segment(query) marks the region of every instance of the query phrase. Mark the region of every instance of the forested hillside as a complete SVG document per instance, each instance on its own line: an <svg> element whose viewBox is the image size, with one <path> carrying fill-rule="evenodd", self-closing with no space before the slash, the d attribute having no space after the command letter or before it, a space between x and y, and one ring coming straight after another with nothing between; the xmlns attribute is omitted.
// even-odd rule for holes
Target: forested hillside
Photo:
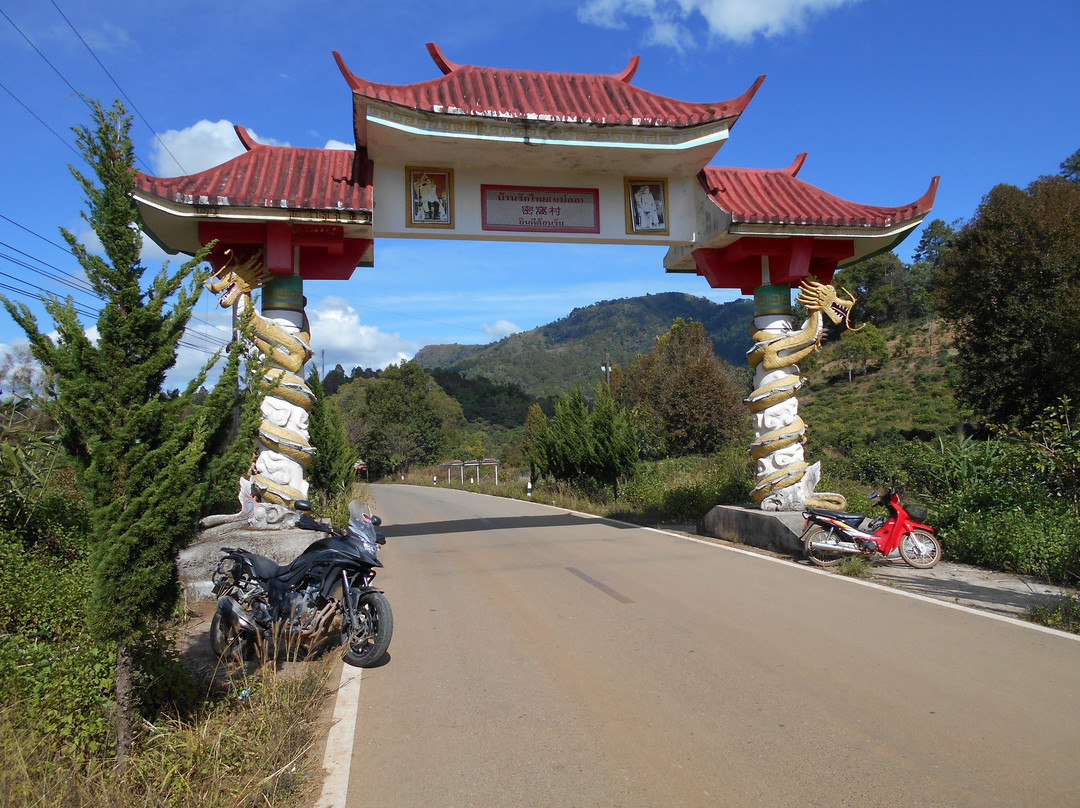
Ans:
<svg viewBox="0 0 1080 808"><path fill-rule="evenodd" d="M483 377L494 383L516 385L536 399L553 396L579 386L588 396L603 376L602 366L609 364L628 367L638 355L650 352L661 335L666 334L677 317L702 323L719 357L738 367L745 365L745 353L752 345L749 334L754 304L749 299L720 304L698 297L681 293L667 293L602 302L572 311L568 316L530 331L519 333L487 345L429 345L416 354L415 361L425 368L459 372L467 378Z"/></svg>

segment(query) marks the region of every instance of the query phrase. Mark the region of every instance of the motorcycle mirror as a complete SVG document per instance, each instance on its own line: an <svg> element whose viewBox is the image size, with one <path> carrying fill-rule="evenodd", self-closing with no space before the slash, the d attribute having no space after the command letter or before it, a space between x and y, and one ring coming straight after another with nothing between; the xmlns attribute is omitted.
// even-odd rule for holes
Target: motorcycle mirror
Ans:
<svg viewBox="0 0 1080 808"><path fill-rule="evenodd" d="M373 515L371 518L371 523L376 527L380 526L382 522L381 518L377 516Z"/></svg>
<svg viewBox="0 0 1080 808"><path fill-rule="evenodd" d="M298 511L309 512L313 509L310 501L301 499L299 500L294 500L293 504L293 508Z"/></svg>

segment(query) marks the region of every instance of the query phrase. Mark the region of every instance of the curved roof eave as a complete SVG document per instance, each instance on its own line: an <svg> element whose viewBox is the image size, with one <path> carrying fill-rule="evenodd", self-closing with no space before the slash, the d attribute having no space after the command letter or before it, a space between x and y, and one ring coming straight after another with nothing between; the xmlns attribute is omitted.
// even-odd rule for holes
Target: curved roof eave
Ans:
<svg viewBox="0 0 1080 808"><path fill-rule="evenodd" d="M700 184L708 197L720 208L731 215L732 233L740 226L835 228L877 228L889 231L911 220L923 218L932 208L940 178L935 175L924 195L910 204L890 207L856 203L828 193L795 177L806 155L800 155L792 165L784 169L750 169L707 166L698 176Z"/></svg>
<svg viewBox="0 0 1080 808"><path fill-rule="evenodd" d="M247 151L219 165L190 175L167 178L160 178L137 172L135 179L136 192L146 198L154 197L181 205L208 207L235 211L248 208L263 211L284 209L294 211L350 211L371 213L372 207L372 167L365 151L272 146L256 143L243 127L235 126L236 133Z"/></svg>
<svg viewBox="0 0 1080 808"><path fill-rule="evenodd" d="M540 116L562 121L602 125L613 125L685 127L738 118L763 82L765 76L759 76L743 94L727 101L708 103L683 102L657 95L629 84L638 64L637 56L618 74L583 74L512 70L459 65L448 60L432 42L428 48L443 75L427 81L406 85L391 85L363 80L349 70L340 54L335 51L334 57L359 106L367 99L392 103L406 108L438 114L500 117L512 120Z"/></svg>

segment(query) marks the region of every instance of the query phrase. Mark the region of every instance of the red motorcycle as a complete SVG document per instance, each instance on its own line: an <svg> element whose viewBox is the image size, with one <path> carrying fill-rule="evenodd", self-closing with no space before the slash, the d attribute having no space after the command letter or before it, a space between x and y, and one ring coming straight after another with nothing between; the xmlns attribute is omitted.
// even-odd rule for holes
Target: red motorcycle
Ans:
<svg viewBox="0 0 1080 808"><path fill-rule="evenodd" d="M905 509L895 488L891 487L883 494L871 494L871 500L877 499L888 509L888 515L875 518L862 527L867 518L862 514L807 507L804 512L805 526L801 537L807 557L816 565L826 567L840 563L845 557L859 555L870 556L878 554L887 557L896 549L907 564L920 569L927 569L936 565L941 559L941 546L932 528L920 521L926 518L926 509L912 507Z"/></svg>

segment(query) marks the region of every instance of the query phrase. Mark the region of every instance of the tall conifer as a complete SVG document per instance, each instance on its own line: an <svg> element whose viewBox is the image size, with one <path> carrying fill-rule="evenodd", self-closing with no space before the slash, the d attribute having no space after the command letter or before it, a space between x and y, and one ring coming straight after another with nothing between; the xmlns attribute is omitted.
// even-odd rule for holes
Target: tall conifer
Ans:
<svg viewBox="0 0 1080 808"><path fill-rule="evenodd" d="M49 408L61 427L63 444L72 460L92 513L91 594L88 621L94 635L116 647L116 753L121 762L127 758L134 737L133 646L173 610L179 592L175 556L193 538L198 518L208 505L221 500L222 486L233 486L249 461L251 438L230 442L231 416L236 401L243 348L233 344L218 384L201 405L192 396L205 381L213 359L177 398L161 393L166 373L175 363L178 345L201 292L206 272L200 269L206 250L171 273L164 266L144 288L138 213L131 196L134 187L133 148L129 134L131 119L118 101L110 110L93 104L93 127L74 127L78 145L94 176L70 169L84 191L87 208L83 216L99 239L105 255L94 254L69 231L60 230L103 304L96 323L97 339L89 336L71 299L45 298L45 308L54 321L56 340L40 330L29 308L2 298L5 308L28 335L33 355L50 376ZM246 431L252 432L255 421L250 408Z"/></svg>

